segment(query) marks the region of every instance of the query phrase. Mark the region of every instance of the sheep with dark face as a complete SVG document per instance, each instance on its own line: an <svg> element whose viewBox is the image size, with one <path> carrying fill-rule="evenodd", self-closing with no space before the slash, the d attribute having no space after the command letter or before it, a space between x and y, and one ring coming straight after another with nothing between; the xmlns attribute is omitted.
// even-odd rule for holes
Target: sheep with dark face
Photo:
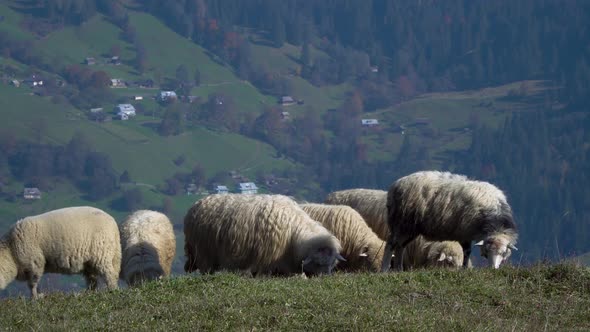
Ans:
<svg viewBox="0 0 590 332"><path fill-rule="evenodd" d="M290 198L280 195L262 195L218 194L206 197L196 202L189 210L184 218L185 252L187 259L184 270L189 273L198 269L203 273L209 273L224 269L232 271L245 271L254 274L271 274L286 275L304 272L308 274L330 274L338 261L345 259L340 255L341 247L337 238L318 222L313 220Z"/></svg>
<svg viewBox="0 0 590 332"><path fill-rule="evenodd" d="M130 215L127 219L121 226L121 245L123 253L121 272L121 278L125 280L128 285L135 286L149 280L157 280L170 275L173 261L176 249L176 241L172 225L167 216L157 211L143 210L139 210Z"/></svg>
<svg viewBox="0 0 590 332"><path fill-rule="evenodd" d="M388 192L387 204L388 212L388 222L391 233L387 243L384 257L395 251L394 264L395 268L401 270L403 266L402 252L407 244L421 234L430 240L442 241L449 240L458 241L462 246L464 253L463 267L468 265L472 241L480 241L475 244L481 246L482 255L487 258L490 266L496 268L511 255L511 251L516 249L515 245L518 236L511 209L503 192L491 184L486 182L469 180L462 176L446 172L426 171L411 174L395 181ZM382 271L389 271L390 261L384 258L382 265Z"/></svg>

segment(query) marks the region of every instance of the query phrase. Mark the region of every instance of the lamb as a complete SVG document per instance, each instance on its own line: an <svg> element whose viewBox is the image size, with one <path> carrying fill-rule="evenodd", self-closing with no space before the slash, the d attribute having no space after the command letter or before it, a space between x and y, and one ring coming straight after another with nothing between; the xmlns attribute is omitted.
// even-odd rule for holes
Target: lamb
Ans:
<svg viewBox="0 0 590 332"><path fill-rule="evenodd" d="M387 221L387 192L382 190L366 189L349 189L330 193L325 200L325 204L341 204L350 206L358 212L369 226L382 240L386 241L389 237L389 227ZM407 246L403 256L404 268L448 267L453 267L463 265L463 251L459 243L452 241L445 241L441 243L434 241L430 241L421 237L419 237ZM466 179L464 176L452 174L452 177L456 179Z"/></svg>
<svg viewBox="0 0 590 332"><path fill-rule="evenodd" d="M123 250L123 256L121 268L121 278L124 279L129 286L135 286L145 281L158 279L169 276L176 249L176 241L172 225L167 216L159 212L147 210L139 210L128 217L126 221L122 224L121 235L121 246Z"/></svg>
<svg viewBox="0 0 590 332"><path fill-rule="evenodd" d="M380 269L385 243L367 225L360 214L350 207L343 205L301 204L301 208L314 220L318 221L339 239L343 248L342 253L346 261L339 264L338 268L346 271L369 270L378 272Z"/></svg>
<svg viewBox="0 0 590 332"><path fill-rule="evenodd" d="M214 194L197 201L188 211L184 219L185 253L187 260L184 267L185 271L189 273L198 269L203 273L210 273L223 269L234 271L249 272L253 274L270 274L287 275L303 272L309 274L331 273L338 261L345 261L340 254L341 246L337 238L317 222L313 220L290 198L280 195Z"/></svg>
<svg viewBox="0 0 590 332"><path fill-rule="evenodd" d="M459 243L455 241L429 241L422 236L418 236L406 246L403 252L403 266L404 270L416 269L417 268L440 267L456 268L463 265L464 257L463 249Z"/></svg>
<svg viewBox="0 0 590 332"><path fill-rule="evenodd" d="M518 237L516 225L513 220L512 211L503 192L490 183L470 180L463 176L445 172L425 171L411 174L395 181L388 192L387 204L388 208L388 222L391 233L386 245L385 257L395 251L394 267L400 271L403 267L403 259L400 259L405 246L419 235L436 241L453 240L461 244L464 254L463 266L467 268L471 251L471 241L480 241L475 244L481 247L482 256L487 258L490 266L496 268L511 255L512 250L518 250L515 246ZM389 271L390 261L384 258L381 271Z"/></svg>
<svg viewBox="0 0 590 332"><path fill-rule="evenodd" d="M27 281L33 298L39 297L37 289L40 279L44 272L68 274L83 274L86 280L88 289L93 290L97 288L98 278L102 278L110 290L116 289L121 260L121 252L119 232L116 222L110 215L99 209L86 206L59 209L19 220L0 240L0 289L4 289L12 280Z"/></svg>

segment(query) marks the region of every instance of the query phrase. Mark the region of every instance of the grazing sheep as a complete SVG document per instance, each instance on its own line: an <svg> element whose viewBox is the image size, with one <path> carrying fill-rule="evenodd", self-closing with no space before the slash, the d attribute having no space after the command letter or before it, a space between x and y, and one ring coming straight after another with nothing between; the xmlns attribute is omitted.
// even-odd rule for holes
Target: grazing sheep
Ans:
<svg viewBox="0 0 590 332"><path fill-rule="evenodd" d="M129 216L127 220L122 224L121 235L121 246L123 250L123 256L121 268L121 278L125 280L128 285L133 286L148 280L153 280L169 276L176 249L176 241L172 225L167 216L159 212L146 210L139 210Z"/></svg>
<svg viewBox="0 0 590 332"><path fill-rule="evenodd" d="M246 271L255 274L278 274L285 275L303 272L309 274L330 273L339 260L344 260L340 253L341 247L339 241L328 230L312 219L292 200L283 195L262 195L214 194L197 201L189 210L184 218L185 252L187 259L184 270L189 273L197 269L204 273L209 273L224 269L236 271Z"/></svg>
<svg viewBox="0 0 590 332"><path fill-rule="evenodd" d="M369 226L382 240L386 241L389 237L389 227L387 221L387 192L382 190L366 189L349 189L330 193L325 200L325 204L340 204L350 206L358 212ZM427 240L422 237L418 237L417 239L409 244L404 252L404 268L410 268L433 267L450 267L463 264L463 251L459 243L452 241L447 241L443 244L436 241L431 241ZM456 179L466 179L464 176L452 175ZM439 262L442 253L446 253L444 259Z"/></svg>
<svg viewBox="0 0 590 332"><path fill-rule="evenodd" d="M83 274L86 280L88 288L92 290L96 289L99 276L103 279L109 289L116 289L121 260L121 252L119 232L116 222L110 215L99 209L91 207L69 207L48 212L40 215L27 217L18 221L0 241L0 289L4 288L13 280L27 281L33 298L38 298L37 286L43 273Z"/></svg>
<svg viewBox="0 0 590 332"><path fill-rule="evenodd" d="M463 265L464 254L461 245L455 241L429 241L422 236L418 236L406 246L403 252L403 266L405 270L420 268L437 267L444 267L455 268Z"/></svg>
<svg viewBox="0 0 590 332"><path fill-rule="evenodd" d="M480 241L482 255L488 259L490 266L496 268L511 255L511 250L516 250L517 231L510 208L502 191L487 182L469 180L463 176L446 172L429 171L414 173L399 179L392 185L388 193L388 223L392 233L388 239L384 257L395 251L394 263L395 268L401 270L403 266L402 252L405 246L419 235L436 241L452 240L460 242L464 252L463 266L468 267L472 241ZM387 271L390 265L390 261L384 258L381 271Z"/></svg>
<svg viewBox="0 0 590 332"><path fill-rule="evenodd" d="M387 192L382 190L362 189L350 189L330 193L327 197L324 203L334 205L346 205L351 207L357 211L376 234L384 241L389 238L389 230L387 222Z"/></svg>
<svg viewBox="0 0 590 332"><path fill-rule="evenodd" d="M367 225L360 214L349 206L341 205L305 204L300 204L301 208L314 220L318 221L340 240L342 247L342 254L346 260L338 265L338 269L349 271L362 270L372 270L376 272L380 270L385 243Z"/></svg>

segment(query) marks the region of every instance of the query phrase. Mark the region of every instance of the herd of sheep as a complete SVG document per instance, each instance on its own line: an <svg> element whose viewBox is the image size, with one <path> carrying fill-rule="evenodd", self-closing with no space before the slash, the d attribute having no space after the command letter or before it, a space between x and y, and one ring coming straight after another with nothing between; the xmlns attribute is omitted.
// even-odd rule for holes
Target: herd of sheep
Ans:
<svg viewBox="0 0 590 332"><path fill-rule="evenodd" d="M361 189L343 190L329 194L324 203L298 203L284 195L215 194L199 200L187 211L184 221L186 272L211 273L222 270L258 275L329 274L334 270L386 272L392 267L397 270L439 266L448 267L470 266L471 245L474 241L491 267L498 268L516 249L517 231L505 195L494 185L447 172L425 171L411 174L395 181L388 191ZM171 222L163 213L141 209L130 215L119 227L114 219L102 210L91 207L68 207L19 220L0 240L0 290L15 279L27 282L33 298L38 296L37 286L43 273L83 274L89 289L95 289L100 278L110 290L116 288L120 278L132 287L144 281L169 276L176 246L176 242Z"/></svg>

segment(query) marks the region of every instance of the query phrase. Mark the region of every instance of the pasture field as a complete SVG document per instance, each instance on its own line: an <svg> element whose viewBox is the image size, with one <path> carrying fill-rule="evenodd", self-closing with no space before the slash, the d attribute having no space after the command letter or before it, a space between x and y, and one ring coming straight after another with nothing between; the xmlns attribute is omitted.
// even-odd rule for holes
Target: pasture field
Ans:
<svg viewBox="0 0 590 332"><path fill-rule="evenodd" d="M306 279L298 276L287 278L252 278L226 273L203 276L181 276L162 281L148 283L136 289L125 289L109 292L51 293L36 302L22 297L1 300L0 320L4 330L93 330L98 327L113 330L249 330L369 331L374 330L427 331L582 331L590 329L590 269L564 263L556 265L540 265L529 267L504 267L499 270L479 269L453 271L443 270L430 270L383 274L344 274Z"/></svg>

